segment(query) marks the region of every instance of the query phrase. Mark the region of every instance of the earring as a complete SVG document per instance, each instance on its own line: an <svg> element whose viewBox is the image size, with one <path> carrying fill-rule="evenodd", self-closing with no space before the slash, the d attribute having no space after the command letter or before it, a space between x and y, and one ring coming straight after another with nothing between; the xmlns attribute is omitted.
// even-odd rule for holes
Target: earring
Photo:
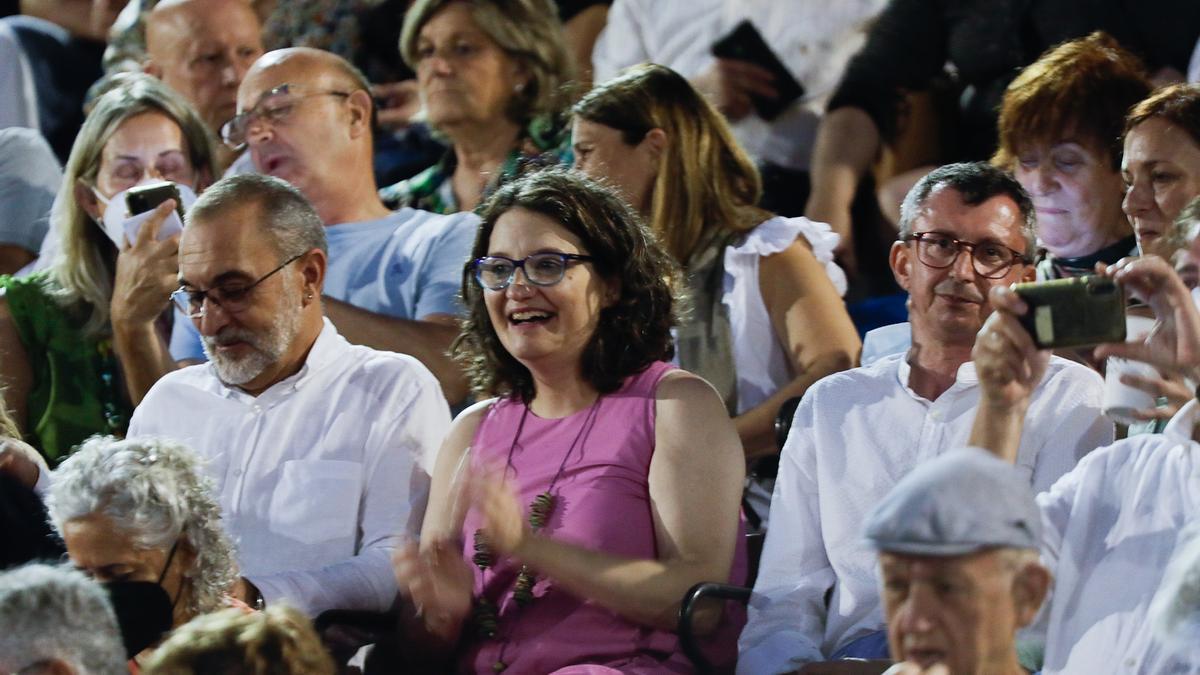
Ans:
<svg viewBox="0 0 1200 675"><path fill-rule="evenodd" d="M526 86L526 82L519 82L514 85L514 92L518 94L522 93Z"/></svg>

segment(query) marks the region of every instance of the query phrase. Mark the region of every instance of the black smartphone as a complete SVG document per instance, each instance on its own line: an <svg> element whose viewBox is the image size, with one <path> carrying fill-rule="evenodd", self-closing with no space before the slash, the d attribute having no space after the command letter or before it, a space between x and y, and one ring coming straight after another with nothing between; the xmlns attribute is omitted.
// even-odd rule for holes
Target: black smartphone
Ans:
<svg viewBox="0 0 1200 675"><path fill-rule="evenodd" d="M1126 341L1126 299L1123 290L1108 277L1095 275L1047 281L1014 284L1012 288L1028 305L1028 312L1020 319L1039 349L1074 347Z"/></svg>
<svg viewBox="0 0 1200 675"><path fill-rule="evenodd" d="M166 200L171 199L175 200L177 212L181 220L184 216L182 201L179 191L175 183L167 181L160 182L132 188L126 193L126 202L130 215L136 215L150 211Z"/></svg>
<svg viewBox="0 0 1200 675"><path fill-rule="evenodd" d="M749 20L743 20L729 33L715 42L710 50L714 56L752 63L770 72L774 78L773 85L778 93L777 97L772 99L756 95L751 95L751 100L759 117L765 120L773 120L794 102L804 95L805 89L793 76L765 41L759 32Z"/></svg>

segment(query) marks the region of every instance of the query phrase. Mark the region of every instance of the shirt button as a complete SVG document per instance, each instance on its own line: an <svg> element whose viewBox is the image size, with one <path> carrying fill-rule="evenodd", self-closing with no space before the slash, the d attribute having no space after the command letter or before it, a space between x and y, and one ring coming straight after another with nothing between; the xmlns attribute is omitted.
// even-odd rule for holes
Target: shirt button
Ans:
<svg viewBox="0 0 1200 675"><path fill-rule="evenodd" d="M1133 669L1136 665L1136 661L1134 658L1130 658L1126 660L1125 665L1129 668Z"/></svg>

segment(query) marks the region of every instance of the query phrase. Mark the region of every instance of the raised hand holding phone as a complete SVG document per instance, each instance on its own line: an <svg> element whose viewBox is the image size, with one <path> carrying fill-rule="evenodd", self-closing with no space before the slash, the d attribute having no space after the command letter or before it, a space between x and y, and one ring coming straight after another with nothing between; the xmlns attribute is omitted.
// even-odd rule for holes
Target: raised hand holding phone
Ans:
<svg viewBox="0 0 1200 675"><path fill-rule="evenodd" d="M132 240L128 241L118 254L110 310L113 327L152 323L168 305L170 293L176 288L178 267L177 255L180 231L161 239L161 230L165 221L174 214L177 204L172 198L152 209Z"/></svg>

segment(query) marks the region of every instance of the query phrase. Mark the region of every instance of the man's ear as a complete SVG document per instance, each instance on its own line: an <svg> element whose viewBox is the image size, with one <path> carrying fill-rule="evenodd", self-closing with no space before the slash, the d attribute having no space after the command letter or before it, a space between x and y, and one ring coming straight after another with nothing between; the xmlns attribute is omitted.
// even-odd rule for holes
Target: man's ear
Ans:
<svg viewBox="0 0 1200 675"><path fill-rule="evenodd" d="M77 179L74 188L74 195L77 203L89 216L95 220L99 220L103 217L104 209L90 186L82 179Z"/></svg>
<svg viewBox="0 0 1200 675"><path fill-rule="evenodd" d="M309 301L320 298L323 287L323 282L327 266L327 255L319 249L312 249L300 261L300 269L303 279L303 297L302 301L306 306Z"/></svg>
<svg viewBox="0 0 1200 675"><path fill-rule="evenodd" d="M892 246L889 255L889 264L893 272L894 277L898 285L907 292L911 292L910 285L915 251L904 241L895 241Z"/></svg>
<svg viewBox="0 0 1200 675"><path fill-rule="evenodd" d="M347 102L351 117L351 138L357 138L371 131L373 101L368 91L359 88L347 97Z"/></svg>
<svg viewBox="0 0 1200 675"><path fill-rule="evenodd" d="M1028 562L1014 575L1013 586L1013 593L1015 613L1018 627L1024 627L1032 624L1048 594L1052 580L1052 576L1048 569L1038 562Z"/></svg>

